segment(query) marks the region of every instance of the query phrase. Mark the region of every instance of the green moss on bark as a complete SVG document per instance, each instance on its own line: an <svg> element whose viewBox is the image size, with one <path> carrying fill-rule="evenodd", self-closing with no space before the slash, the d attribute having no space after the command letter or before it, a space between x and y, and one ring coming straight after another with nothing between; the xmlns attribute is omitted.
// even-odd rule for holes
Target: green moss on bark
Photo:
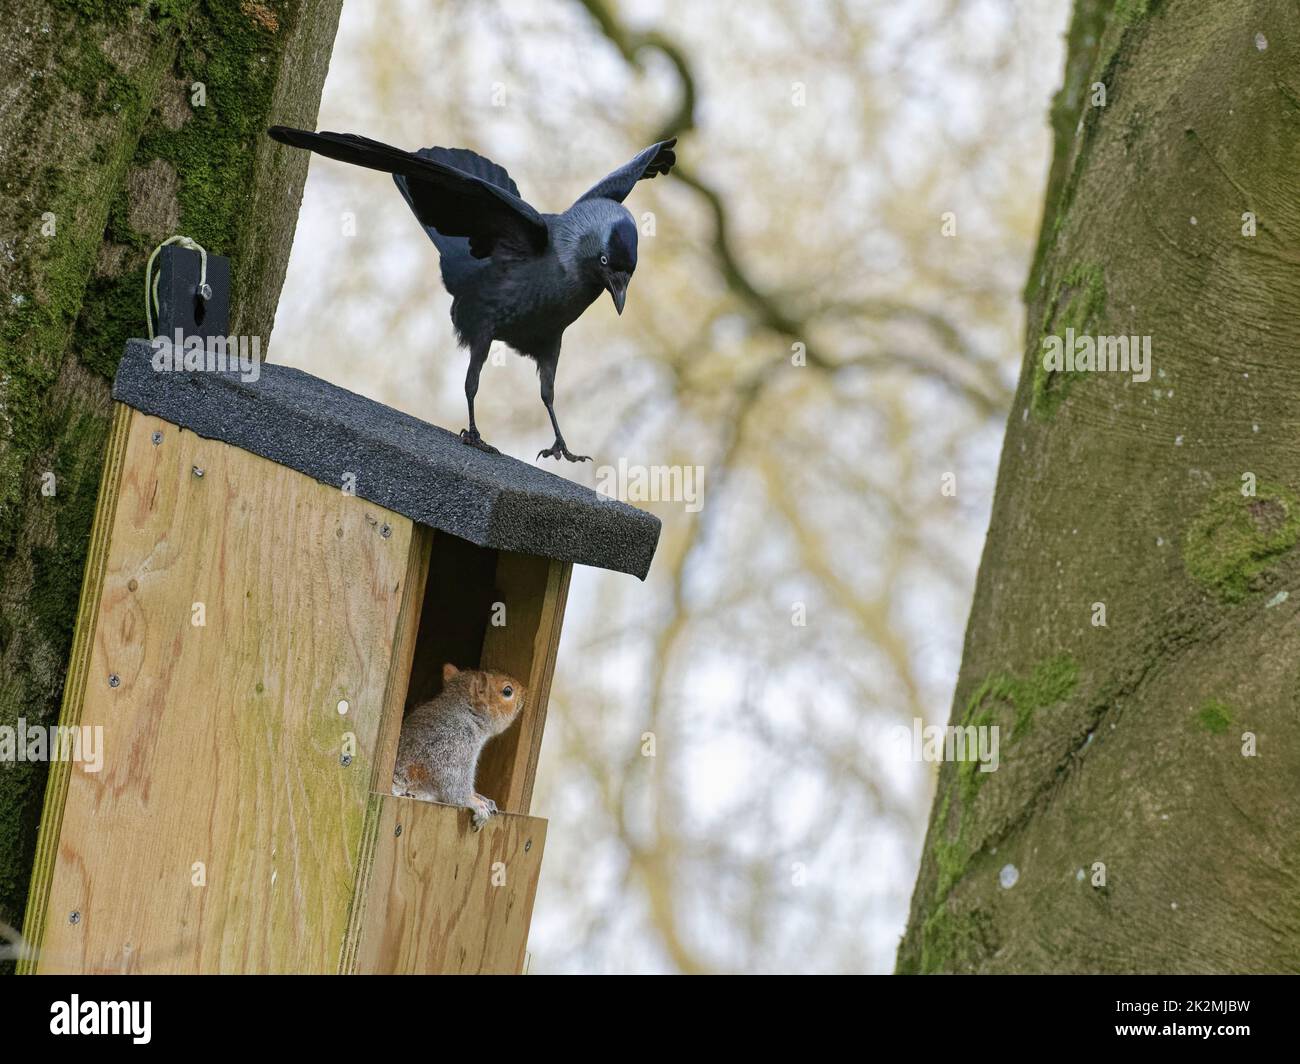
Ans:
<svg viewBox="0 0 1300 1064"><path fill-rule="evenodd" d="M29 242L30 256L19 265L11 282L23 290L11 294L9 311L0 327L0 370L5 379L6 435L0 453L0 558L14 550L22 513L21 499L30 491L32 460L55 440L43 399L56 381L62 360L52 353L65 351L102 241L104 221L114 188L121 182L170 52L158 46L149 26L139 30L158 53L128 73L106 57L90 32L64 29L67 44L59 49L66 62L58 67L62 92L45 86L31 105L34 121L49 121L42 109L57 106L77 112L69 120L96 132L106 125L112 134L90 132L89 156L77 168L53 160L39 171L32 198L42 214L49 212L55 228L53 235ZM33 218L31 227L37 229L41 219Z"/></svg>
<svg viewBox="0 0 1300 1064"><path fill-rule="evenodd" d="M936 908L924 922L919 974L937 974L945 972L961 972L978 964L979 959L994 949L991 921L983 911L958 912L951 909L945 904Z"/></svg>
<svg viewBox="0 0 1300 1064"><path fill-rule="evenodd" d="M1160 5L1160 0L1115 0L1115 17L1126 25L1137 23L1155 13Z"/></svg>
<svg viewBox="0 0 1300 1064"><path fill-rule="evenodd" d="M1050 418L1065 399L1069 389L1078 378L1089 376L1086 372L1068 370L1050 371L1045 365L1043 340L1050 336L1057 336L1064 343L1067 330L1073 329L1075 336L1094 335L1106 309L1106 288L1102 268L1092 264L1078 264L1071 269L1060 285L1043 318L1040 341L1033 361L1031 404L1034 413L1041 419Z"/></svg>
<svg viewBox="0 0 1300 1064"><path fill-rule="evenodd" d="M1225 603L1241 603L1249 594L1271 587L1276 564L1295 546L1300 533L1300 508L1294 495L1279 486L1259 484L1254 496L1243 496L1239 489L1229 488L1214 496L1193 522L1184 539L1183 555L1187 571L1198 584Z"/></svg>
<svg viewBox="0 0 1300 1064"><path fill-rule="evenodd" d="M232 277L239 279L242 240L247 234L246 218L229 205L243 201L252 181L257 138L264 134L278 71L277 36L281 13L263 3L260 16L250 15L247 0L205 0L185 26L177 48L170 91L184 95L185 119L176 130L155 116L139 141L131 166L145 167L160 159L171 165L179 176L177 232L190 236L206 248L232 259ZM122 344L104 344L102 337L127 337L143 331L142 270L155 241L138 234L127 221L127 197L124 189L115 201L105 239L126 248L122 268L90 279L75 332L75 342L88 366L109 378L115 371ZM195 107L189 102L193 84L203 84L204 105Z"/></svg>
<svg viewBox="0 0 1300 1064"><path fill-rule="evenodd" d="M968 760L955 765L956 777L941 781L941 795L937 800L930 845L935 867L935 881L926 916L919 927L919 949L914 953L900 952L898 971L929 973L958 970L981 957L989 947L991 931L979 909L958 909L951 896L956 886L965 878L983 845L974 818L974 804L982 786L992 773L980 773L978 761ZM1069 697L1078 685L1079 667L1069 655L1060 654L1036 663L1024 676L1001 672L987 677L969 698L960 721L961 726L992 727L1008 715L1014 719L1011 740L1021 739L1031 726L1036 713ZM1000 744L1000 759L1005 759L1005 746Z"/></svg>
<svg viewBox="0 0 1300 1064"><path fill-rule="evenodd" d="M1196 715L1195 720L1197 725L1204 730L1216 735L1220 735L1226 733L1232 721L1230 711L1225 704L1217 700L1211 700L1202 707Z"/></svg>
<svg viewBox="0 0 1300 1064"><path fill-rule="evenodd" d="M248 0L207 0L184 36L177 63L178 76L186 87L200 81L204 87L205 105L192 107L190 118L176 131L156 124L140 142L139 161L163 159L175 166L181 181L179 196L181 225L188 236L222 254L235 255L246 227L245 218L229 210L230 203L242 201L252 177L257 140L264 136L276 81L277 33L269 29L279 18L250 16ZM273 16L272 5L257 5Z"/></svg>
<svg viewBox="0 0 1300 1064"><path fill-rule="evenodd" d="M964 803L952 803L952 790L944 792L935 823L943 826L944 836L934 840L933 852L937 867L936 887L930 909L920 928L920 940L915 969L909 967L907 959L901 955L898 971L902 974L932 974L942 971L958 970L974 962L990 948L988 924L978 908L964 910L956 907L951 898L952 891L967 874L973 855Z"/></svg>
<svg viewBox="0 0 1300 1064"><path fill-rule="evenodd" d="M993 773L981 771L982 762L968 754L967 758L957 763L957 770L961 801L966 807L974 800L980 789ZM998 727L994 713L990 710L986 709L976 712L968 712L962 722L962 727L973 727L977 729L988 729ZM999 759L1002 751L999 743Z"/></svg>
<svg viewBox="0 0 1300 1064"><path fill-rule="evenodd" d="M939 835L934 841L932 850L937 870L937 877L930 912L921 926L920 971L928 974L937 970L943 959L949 956L955 940L961 938L960 922L948 905L948 899L953 889L965 874L970 858L963 804L959 801L954 807L953 792L951 788L944 792L935 820Z"/></svg>
<svg viewBox="0 0 1300 1064"><path fill-rule="evenodd" d="M991 675L982 682L970 699L966 713L968 717L973 716L976 710L992 703L1005 703L1015 712L1011 739L1020 738L1028 731L1037 712L1067 698L1077 685L1079 673L1078 666L1069 655L1058 655L1034 665L1027 676L1021 678L1005 673Z"/></svg>

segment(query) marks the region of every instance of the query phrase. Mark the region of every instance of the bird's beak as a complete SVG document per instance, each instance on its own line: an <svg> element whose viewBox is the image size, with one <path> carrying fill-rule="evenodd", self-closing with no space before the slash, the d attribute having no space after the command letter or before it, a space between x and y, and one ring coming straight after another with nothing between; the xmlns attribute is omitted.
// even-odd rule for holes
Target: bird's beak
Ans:
<svg viewBox="0 0 1300 1064"><path fill-rule="evenodd" d="M630 280L630 275L623 273L614 273L607 276L606 281L606 288L610 293L618 314L621 316L625 303L627 286Z"/></svg>

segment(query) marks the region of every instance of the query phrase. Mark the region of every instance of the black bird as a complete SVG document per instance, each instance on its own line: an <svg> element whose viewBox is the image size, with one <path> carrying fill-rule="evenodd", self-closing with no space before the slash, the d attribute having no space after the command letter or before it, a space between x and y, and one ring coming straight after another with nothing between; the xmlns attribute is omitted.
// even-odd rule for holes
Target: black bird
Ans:
<svg viewBox="0 0 1300 1064"><path fill-rule="evenodd" d="M502 167L467 149L428 147L412 153L353 134L306 131L277 126L267 130L272 139L346 162L389 173L439 251L444 285L453 298L451 315L460 345L469 349L470 359L465 384L470 426L460 434L465 443L496 453L479 435L473 413L481 369L494 339L537 361L541 395L556 434L554 444L537 456L580 461L590 458L568 451L554 411L554 382L563 333L606 289L620 316L637 257L637 228L631 213L621 204L638 180L668 173L675 162L675 138L652 145L597 183L561 214L541 214L520 197L516 184Z"/></svg>

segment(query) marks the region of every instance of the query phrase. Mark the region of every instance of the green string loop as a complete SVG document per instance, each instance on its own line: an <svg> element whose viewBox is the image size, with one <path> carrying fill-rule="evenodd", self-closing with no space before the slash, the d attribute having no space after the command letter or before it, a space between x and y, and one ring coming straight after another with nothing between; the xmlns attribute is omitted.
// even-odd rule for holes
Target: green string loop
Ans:
<svg viewBox="0 0 1300 1064"><path fill-rule="evenodd" d="M154 264L163 247L174 244L178 244L186 249L198 251L201 259L199 291L205 300L211 294L206 281L206 269L207 257L205 249L188 236L178 235L164 241L155 248L148 259L145 276L145 303L148 338L154 339L153 314L159 309L158 286L161 275L161 269L157 276L152 276Z"/></svg>

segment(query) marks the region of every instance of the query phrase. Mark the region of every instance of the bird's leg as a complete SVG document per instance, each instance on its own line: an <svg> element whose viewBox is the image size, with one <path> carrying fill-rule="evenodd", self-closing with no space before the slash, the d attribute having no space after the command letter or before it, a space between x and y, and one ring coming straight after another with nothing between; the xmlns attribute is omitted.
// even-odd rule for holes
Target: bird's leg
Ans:
<svg viewBox="0 0 1300 1064"><path fill-rule="evenodd" d="M470 359L465 382L465 392L467 400L469 420L469 427L460 433L462 442L489 453L495 454L500 453L497 449L483 441L476 427L474 411L474 401L478 388L480 372L490 349L490 342L483 344L475 344L471 346Z"/></svg>
<svg viewBox="0 0 1300 1064"><path fill-rule="evenodd" d="M555 362L549 361L539 361L539 371L541 383L541 397L550 417L555 434L555 441L551 448L539 452L538 458L551 457L558 459L562 457L572 462L591 461L590 456L573 454L568 449L563 438L554 409L554 390Z"/></svg>

